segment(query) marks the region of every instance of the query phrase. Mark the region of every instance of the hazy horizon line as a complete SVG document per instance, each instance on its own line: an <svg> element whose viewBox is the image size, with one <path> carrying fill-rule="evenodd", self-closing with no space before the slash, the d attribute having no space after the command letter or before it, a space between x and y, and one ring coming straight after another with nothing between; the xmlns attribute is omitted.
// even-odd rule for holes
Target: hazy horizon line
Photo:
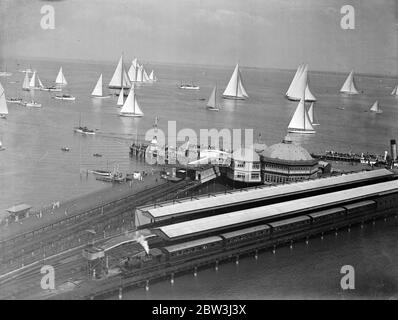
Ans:
<svg viewBox="0 0 398 320"><path fill-rule="evenodd" d="M113 60L107 59L94 59L72 58L61 58L57 59L53 57L44 57L16 55L17 56L0 56L0 61L9 59L18 60L18 59L25 60L34 60L43 61L47 60L54 61L61 61L78 63L79 62L104 63L109 64L117 64L118 59ZM148 60L138 59L142 64L166 65L170 66L175 65L179 66L200 67L216 67L226 69L235 67L235 65L214 64L192 63L171 62L159 61L152 61ZM285 71L287 72L296 71L296 68L292 69L288 68L266 67L247 66L239 63L239 66L244 69L270 70ZM380 77L392 79L398 78L398 74L394 75L383 74L377 73L362 73L354 70L354 74L366 77L373 77L380 78ZM338 75L348 75L351 69L344 72L342 71L318 70L310 69L309 72L314 73L326 73ZM130 61L126 59L125 61Z"/></svg>

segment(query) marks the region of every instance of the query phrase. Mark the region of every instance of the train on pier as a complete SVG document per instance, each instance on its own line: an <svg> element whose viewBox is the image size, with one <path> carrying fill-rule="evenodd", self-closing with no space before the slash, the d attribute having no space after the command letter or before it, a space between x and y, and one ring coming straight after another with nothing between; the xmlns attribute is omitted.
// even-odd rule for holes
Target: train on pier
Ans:
<svg viewBox="0 0 398 320"><path fill-rule="evenodd" d="M213 232L211 226L200 233L201 237L193 239L192 234L187 234L175 240L162 236L161 232L156 232L147 238L150 248L149 253L143 252L127 259L124 264L124 270L128 273L134 273L143 269L160 268L165 268L188 262L193 260L229 257L235 252L238 256L241 252L257 250L287 243L300 238L307 238L316 234L331 232L339 228L365 222L369 220L396 214L398 203L398 193L396 189L394 193L382 193L377 199L359 201L323 210L319 210L309 213L268 222L269 216L251 222L251 225L243 228L241 226L237 229L226 222L221 231Z"/></svg>

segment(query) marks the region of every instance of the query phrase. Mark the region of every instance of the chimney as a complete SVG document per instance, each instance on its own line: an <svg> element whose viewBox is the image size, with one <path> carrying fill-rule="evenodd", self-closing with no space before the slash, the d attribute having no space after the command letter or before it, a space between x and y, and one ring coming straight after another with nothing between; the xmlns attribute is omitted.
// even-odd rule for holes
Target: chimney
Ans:
<svg viewBox="0 0 398 320"><path fill-rule="evenodd" d="M391 151L391 155L392 161L395 161L397 158L397 150L396 141L395 139L391 139L390 141Z"/></svg>

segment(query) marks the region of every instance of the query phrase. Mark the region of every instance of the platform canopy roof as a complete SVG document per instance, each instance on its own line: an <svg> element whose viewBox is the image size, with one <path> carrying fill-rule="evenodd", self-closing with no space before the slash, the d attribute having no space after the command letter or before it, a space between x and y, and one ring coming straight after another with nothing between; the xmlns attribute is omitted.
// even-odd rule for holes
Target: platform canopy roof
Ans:
<svg viewBox="0 0 398 320"><path fill-rule="evenodd" d="M6 209L7 212L14 214L26 211L32 208L30 205L24 204L18 204L20 205L15 205L10 208Z"/></svg>
<svg viewBox="0 0 398 320"><path fill-rule="evenodd" d="M379 170L366 171L338 176L305 181L276 186L263 186L255 188L242 189L238 191L230 191L226 193L220 193L209 196L197 197L193 199L187 198L178 200L174 203L170 202L159 204L156 207L152 206L142 207L137 209L149 217L155 219L169 217L176 215L190 214L195 212L199 212L217 208L231 206L246 202L257 201L268 198L283 196L297 193L301 193L317 189L325 189L336 186L358 182L365 180L393 176L392 172L386 169L377 169Z"/></svg>
<svg viewBox="0 0 398 320"><path fill-rule="evenodd" d="M345 203L357 200L363 200L366 198L377 195L384 192L398 192L398 180L389 181L366 186L358 187L346 190L293 200L270 205L237 211L227 213L178 223L156 228L155 230L170 239L174 239L186 236L195 235L202 233L235 226L244 225L269 218L275 218L278 216L282 217L288 214L297 213L310 209L320 209L334 205L341 205Z"/></svg>

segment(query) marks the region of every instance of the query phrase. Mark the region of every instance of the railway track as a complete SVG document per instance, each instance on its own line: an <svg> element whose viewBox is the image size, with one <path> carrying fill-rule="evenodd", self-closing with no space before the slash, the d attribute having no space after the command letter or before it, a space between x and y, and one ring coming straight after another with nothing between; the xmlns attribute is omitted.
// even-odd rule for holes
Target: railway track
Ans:
<svg viewBox="0 0 398 320"><path fill-rule="evenodd" d="M94 208L88 211L93 215L80 213L81 219L68 219L63 223L58 220L56 228L47 229L50 231L33 234L28 240L22 235L15 238L6 243L1 246L0 272L3 274L9 271L36 261L40 261L47 256L79 246L86 243L103 239L106 234L120 232L124 225L133 221L134 217L131 212L135 207L157 199L157 200L177 192L183 187L187 187L193 182L183 181L180 183L169 185L165 192L165 185L160 185L114 201L106 205L106 210L102 206ZM86 229L91 229L95 231L95 235L88 233Z"/></svg>

